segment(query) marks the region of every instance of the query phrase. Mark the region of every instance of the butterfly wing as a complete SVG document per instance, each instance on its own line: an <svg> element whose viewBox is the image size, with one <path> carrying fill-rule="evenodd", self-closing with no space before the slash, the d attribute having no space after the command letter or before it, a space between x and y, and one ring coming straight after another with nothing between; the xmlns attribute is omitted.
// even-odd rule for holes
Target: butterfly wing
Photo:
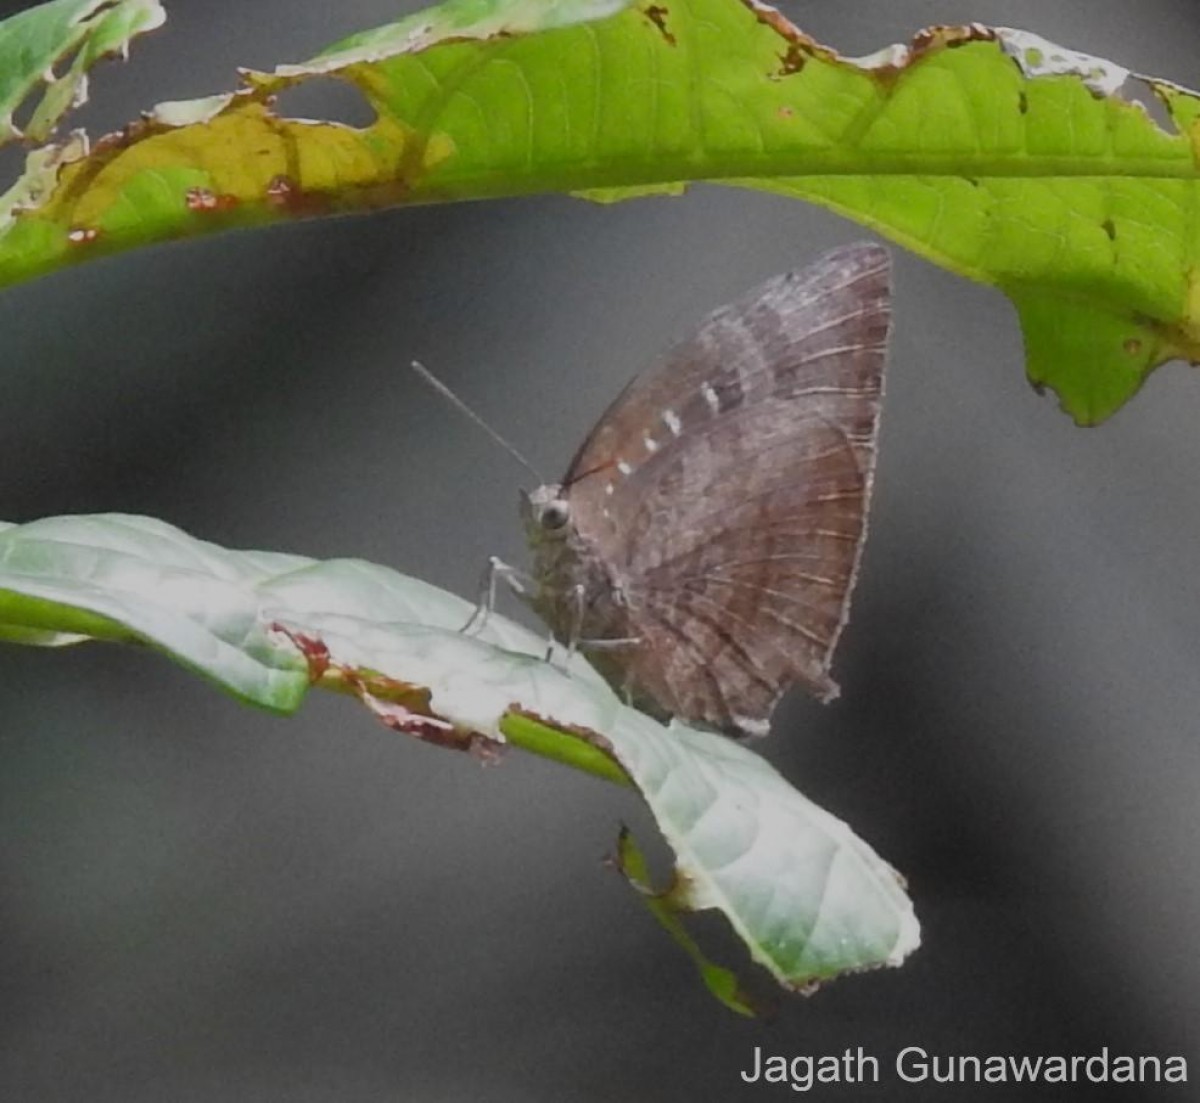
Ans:
<svg viewBox="0 0 1200 1103"><path fill-rule="evenodd" d="M802 270L775 278L705 320L694 335L624 390L582 447L565 479L578 532L614 570L641 643L626 659L625 679L635 697L647 697L671 714L733 732L762 733L779 694L798 681L825 700L838 692L828 673L831 657L846 616L861 550L873 472L890 306L889 255L875 244L837 248Z"/></svg>
<svg viewBox="0 0 1200 1103"><path fill-rule="evenodd" d="M838 691L829 674L831 656L845 619L864 529L868 483L844 434L819 417L798 416L789 402L758 404L731 416L696 445L698 452L717 450L733 461L717 473L692 456L664 468L631 527L628 592L645 645L636 651L630 668L631 684L660 702L671 702L670 712L720 728L762 734L779 695L797 681L825 701ZM644 535L669 515L672 536L658 543Z"/></svg>

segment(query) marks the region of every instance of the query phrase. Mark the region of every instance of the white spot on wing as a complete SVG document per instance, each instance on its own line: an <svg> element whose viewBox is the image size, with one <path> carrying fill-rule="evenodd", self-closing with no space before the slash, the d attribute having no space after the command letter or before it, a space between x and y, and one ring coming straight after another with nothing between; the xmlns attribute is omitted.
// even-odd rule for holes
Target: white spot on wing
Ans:
<svg viewBox="0 0 1200 1103"><path fill-rule="evenodd" d="M701 386L701 392L707 405L714 414L719 412L719 398L716 391L710 384L706 382Z"/></svg>
<svg viewBox="0 0 1200 1103"><path fill-rule="evenodd" d="M674 436L678 436L681 432L682 426L681 420L673 410L667 408L662 415L662 420Z"/></svg>
<svg viewBox="0 0 1200 1103"><path fill-rule="evenodd" d="M627 476L631 473L633 469L630 464L623 460L619 460L616 465L618 470L623 476Z"/></svg>
<svg viewBox="0 0 1200 1103"><path fill-rule="evenodd" d="M609 496L614 494L614 485L610 482L605 485L605 494Z"/></svg>
<svg viewBox="0 0 1200 1103"><path fill-rule="evenodd" d="M644 435L643 440L644 446L649 453L653 453L657 451L658 447L658 443L648 435Z"/></svg>

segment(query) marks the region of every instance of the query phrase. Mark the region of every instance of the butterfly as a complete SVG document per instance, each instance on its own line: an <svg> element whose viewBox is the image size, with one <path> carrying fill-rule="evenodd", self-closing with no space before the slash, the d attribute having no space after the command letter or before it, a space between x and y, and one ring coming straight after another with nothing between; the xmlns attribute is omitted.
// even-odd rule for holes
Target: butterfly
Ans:
<svg viewBox="0 0 1200 1103"><path fill-rule="evenodd" d="M874 472L891 303L889 254L876 244L856 244L831 250L805 268L775 277L704 319L694 333L629 384L594 426L561 480L522 496L522 513L534 560L528 599L560 642L582 651L612 686L638 708L738 736L765 735L776 703L797 682L826 702L839 693L829 671L859 566Z"/></svg>

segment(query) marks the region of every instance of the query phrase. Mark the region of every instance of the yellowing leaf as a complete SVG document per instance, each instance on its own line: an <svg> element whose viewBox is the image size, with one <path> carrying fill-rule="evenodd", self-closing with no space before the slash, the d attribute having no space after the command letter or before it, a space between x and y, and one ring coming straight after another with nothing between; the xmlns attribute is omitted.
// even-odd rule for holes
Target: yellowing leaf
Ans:
<svg viewBox="0 0 1200 1103"><path fill-rule="evenodd" d="M608 200L678 190L701 180L774 191L830 206L960 274L1003 288L1021 312L1032 382L1053 387L1076 420L1095 424L1121 406L1155 366L1171 358L1200 359L1200 326L1194 277L1200 252L1195 220L1200 99L1174 84L1132 76L1119 65L1056 46L1027 32L980 26L936 28L863 59L847 59L812 40L758 0L456 0L340 43L307 62L249 75L240 91L160 107L88 152L82 145L38 158L0 206L0 283L30 278L54 267L145 243L289 219L381 207L562 190ZM377 117L366 127L281 118L272 97L316 76L355 85ZM1127 92L1138 81L1165 104L1172 124L1163 130Z"/></svg>

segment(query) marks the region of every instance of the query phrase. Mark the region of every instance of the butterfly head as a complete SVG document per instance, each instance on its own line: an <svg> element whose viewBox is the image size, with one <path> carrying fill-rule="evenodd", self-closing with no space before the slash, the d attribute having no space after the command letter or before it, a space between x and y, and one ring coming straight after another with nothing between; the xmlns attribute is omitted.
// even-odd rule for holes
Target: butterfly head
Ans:
<svg viewBox="0 0 1200 1103"><path fill-rule="evenodd" d="M529 492L521 492L521 514L531 543L535 545L551 541L563 540L569 532L571 518L570 507L562 484L545 484Z"/></svg>

